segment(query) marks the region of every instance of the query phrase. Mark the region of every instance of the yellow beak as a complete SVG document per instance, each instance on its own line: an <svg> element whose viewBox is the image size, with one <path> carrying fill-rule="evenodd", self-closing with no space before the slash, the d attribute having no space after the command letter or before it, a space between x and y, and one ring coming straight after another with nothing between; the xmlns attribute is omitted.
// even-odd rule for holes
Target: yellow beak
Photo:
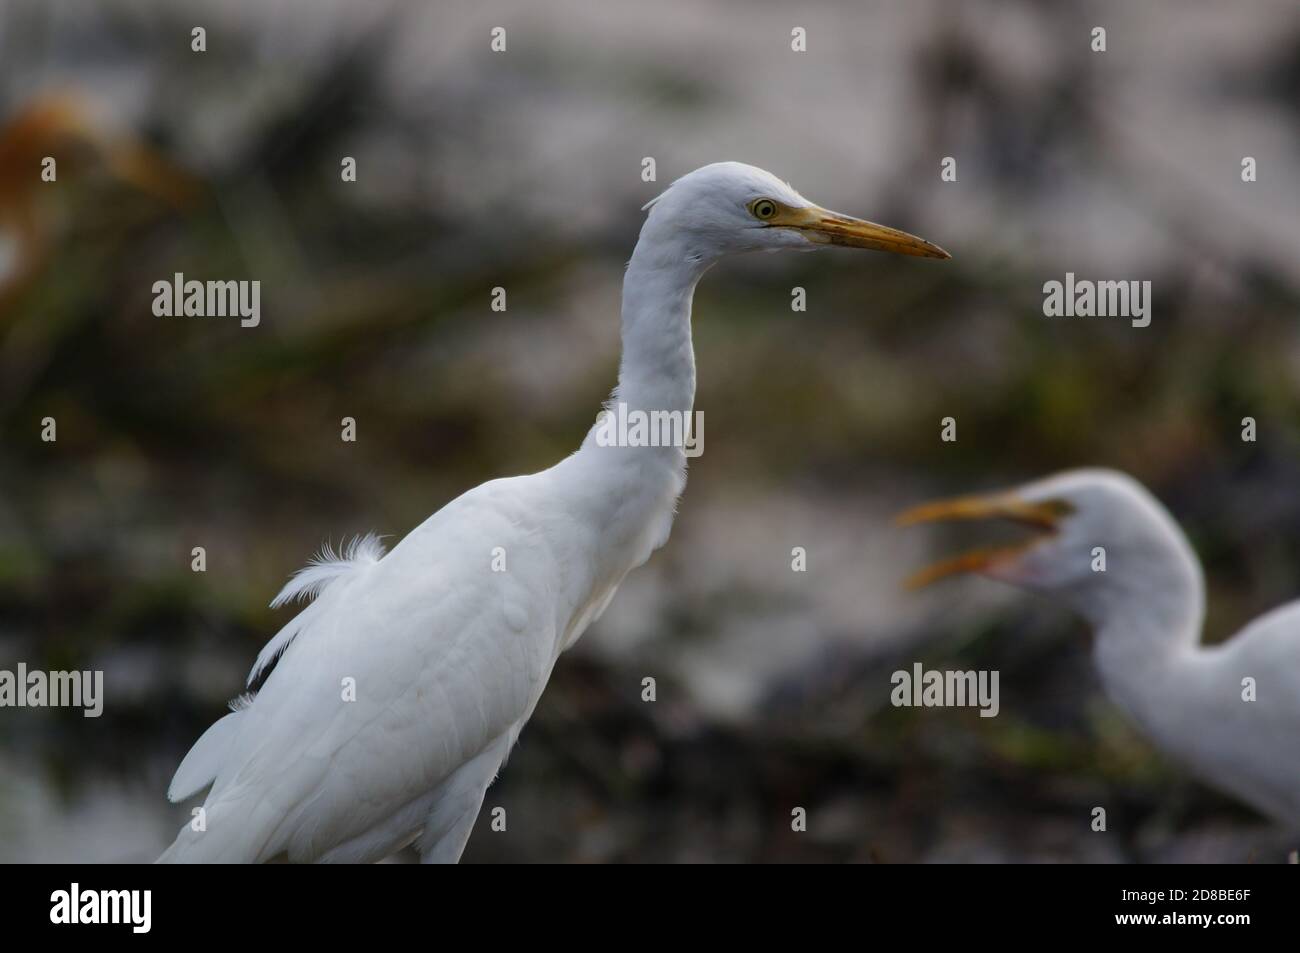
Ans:
<svg viewBox="0 0 1300 953"><path fill-rule="evenodd" d="M943 248L907 232L833 212L814 206L803 208L781 208L768 224L773 226L799 229L813 242L885 251L893 253L930 258L947 259L951 257Z"/></svg>
<svg viewBox="0 0 1300 953"><path fill-rule="evenodd" d="M908 577L907 588L916 589L953 575L981 571L1000 561L1020 554L1037 543L1043 534L1055 533L1064 517L1074 510L1065 500L1024 501L1011 494L1003 493L985 496L968 496L923 504L904 511L894 520L897 526L909 526L922 523L1000 519L1028 526L1041 534L1021 543L975 549L928 566Z"/></svg>

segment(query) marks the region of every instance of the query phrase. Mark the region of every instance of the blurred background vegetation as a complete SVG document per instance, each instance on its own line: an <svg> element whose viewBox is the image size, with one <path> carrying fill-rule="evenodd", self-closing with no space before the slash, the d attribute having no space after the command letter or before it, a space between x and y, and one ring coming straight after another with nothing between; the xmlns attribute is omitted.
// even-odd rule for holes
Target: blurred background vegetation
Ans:
<svg viewBox="0 0 1300 953"><path fill-rule="evenodd" d="M108 697L102 719L49 710L0 711L0 860L151 860L189 814L163 797L179 757L239 690L256 651L289 616L266 603L321 542L371 530L399 537L456 494L485 479L544 468L577 446L616 377L619 282L649 200L679 174L723 158L769 167L818 203L926 235L954 253L945 265L849 253L730 260L707 275L696 298L695 331L705 438L671 538L563 663L486 804L508 808L508 834L479 827L465 860L1270 861L1295 845L1248 810L1201 786L1152 750L1100 695L1081 621L980 579L908 595L899 580L953 540L890 528L891 512L933 495L999 487L1079 464L1123 467L1149 484L1187 529L1207 567L1211 641L1300 592L1300 115L1300 11L1293 2L911 3L560 2L312 3L8 0L0 19L0 667L103 669ZM889 672L912 664L1001 670L1001 712L891 709ZM1042 317L1042 283L1065 275L1153 281L1153 323ZM262 281L262 323L154 317L151 285L174 274ZM184 194L117 176L101 145L136 139L172 167ZM98 140L30 126L31 110L52 96L73 103ZM39 183L39 156L59 157L58 184ZM1110 832L1089 831L1091 806L1108 807ZM790 313L791 286L807 288L808 313ZM958 418L958 441L939 441L940 417ZM809 572L790 572L791 547L808 549ZM939 181L941 157L957 157L958 181ZM808 833L790 832L792 807L808 809ZM792 27L807 29L809 53L790 52ZM357 158L358 182L340 182L341 157ZM1089 49L1094 25L1108 28L1108 52ZM658 679L658 702L640 702L644 676ZM339 440L341 417L357 419L358 441ZM207 53L190 52L192 27L207 29ZM489 51L494 26L507 28L507 53ZM206 547L207 573L190 571L192 547ZM508 312L488 308L496 285L508 289ZM656 158L659 182L640 181L644 156ZM1239 439L1245 415L1258 420L1258 442ZM1257 158L1258 182L1240 181L1245 155ZM40 440L42 418L57 419L57 443Z"/></svg>

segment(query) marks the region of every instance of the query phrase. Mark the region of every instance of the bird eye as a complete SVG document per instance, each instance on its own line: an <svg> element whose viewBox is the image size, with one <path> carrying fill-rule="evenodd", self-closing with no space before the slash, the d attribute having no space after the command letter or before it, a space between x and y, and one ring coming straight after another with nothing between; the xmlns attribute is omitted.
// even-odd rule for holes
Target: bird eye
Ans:
<svg viewBox="0 0 1300 953"><path fill-rule="evenodd" d="M1065 499L1056 498L1044 501L1040 506L1046 512L1057 518L1063 518L1073 515L1077 511L1075 506L1069 501Z"/></svg>
<svg viewBox="0 0 1300 953"><path fill-rule="evenodd" d="M769 199L758 199L750 204L749 209L751 213L757 218L761 220L769 220L774 217L777 211L776 203Z"/></svg>

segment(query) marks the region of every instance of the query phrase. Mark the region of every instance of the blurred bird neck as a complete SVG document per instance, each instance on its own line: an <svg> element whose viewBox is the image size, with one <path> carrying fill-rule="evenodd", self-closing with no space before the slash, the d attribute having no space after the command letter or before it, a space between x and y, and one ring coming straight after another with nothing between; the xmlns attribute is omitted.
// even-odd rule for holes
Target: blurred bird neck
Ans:
<svg viewBox="0 0 1300 953"><path fill-rule="evenodd" d="M1099 588L1082 608L1095 629L1094 659L1107 692L1153 734L1182 717L1186 693L1185 665L1197 659L1204 618L1204 582L1200 564L1180 530L1172 528L1140 552L1130 567L1111 566L1108 584Z"/></svg>

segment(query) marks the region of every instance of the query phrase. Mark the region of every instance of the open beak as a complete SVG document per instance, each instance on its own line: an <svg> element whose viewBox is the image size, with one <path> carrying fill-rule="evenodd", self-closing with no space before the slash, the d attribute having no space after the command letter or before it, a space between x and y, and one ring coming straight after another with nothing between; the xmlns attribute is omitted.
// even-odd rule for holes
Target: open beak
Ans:
<svg viewBox="0 0 1300 953"><path fill-rule="evenodd" d="M1021 543L975 549L936 563L913 574L907 581L908 588L916 589L953 575L983 571L1004 560L1020 555L1046 537L1057 532L1063 518L1074 510L1066 500L1027 501L1007 493L985 496L969 496L923 504L900 513L894 523L899 526L909 526L921 523L1001 519L1026 526L1035 531L1035 535Z"/></svg>
<svg viewBox="0 0 1300 953"><path fill-rule="evenodd" d="M939 246L906 232L826 210L816 206L810 206L805 208L787 209L770 221L770 225L800 229L812 242L885 251L899 254L938 259L950 259L950 255Z"/></svg>

